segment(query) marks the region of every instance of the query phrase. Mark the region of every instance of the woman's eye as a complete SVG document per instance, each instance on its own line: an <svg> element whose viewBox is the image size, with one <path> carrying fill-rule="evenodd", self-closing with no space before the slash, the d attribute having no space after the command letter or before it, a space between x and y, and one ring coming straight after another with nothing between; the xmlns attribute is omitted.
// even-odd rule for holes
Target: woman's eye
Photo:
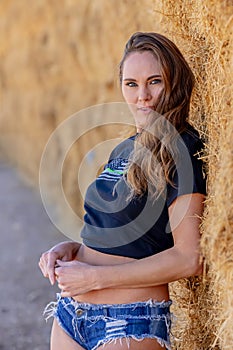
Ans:
<svg viewBox="0 0 233 350"><path fill-rule="evenodd" d="M153 79L150 83L151 85L152 83L152 85L161 83L161 79Z"/></svg>
<svg viewBox="0 0 233 350"><path fill-rule="evenodd" d="M137 86L138 85L134 82L128 82L127 84L126 82L126 86L133 87Z"/></svg>

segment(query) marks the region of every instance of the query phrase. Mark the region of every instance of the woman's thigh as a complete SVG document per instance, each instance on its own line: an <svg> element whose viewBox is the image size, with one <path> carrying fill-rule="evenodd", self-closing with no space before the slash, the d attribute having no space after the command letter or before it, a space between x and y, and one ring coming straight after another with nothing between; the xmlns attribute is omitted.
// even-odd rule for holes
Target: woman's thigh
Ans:
<svg viewBox="0 0 233 350"><path fill-rule="evenodd" d="M83 350L83 348L68 335L65 332L58 324L55 318L54 320L51 335L51 343L50 350Z"/></svg>
<svg viewBox="0 0 233 350"><path fill-rule="evenodd" d="M127 340L123 338L117 340L114 342L107 343L102 346L98 347L98 350L126 350L130 349L135 350L141 350L142 348L148 350L164 350L164 347L161 347L158 342L154 339L149 339L147 338L141 341L137 341L133 339L129 339L129 341L125 341ZM79 345L68 335L64 331L57 323L56 319L54 319L51 335L51 350L83 350L83 348Z"/></svg>
<svg viewBox="0 0 233 350"><path fill-rule="evenodd" d="M130 350L128 349L135 350L140 350L144 349L149 350L165 350L165 348L160 346L156 339L149 339L147 338L143 340L139 341L133 339L129 339L127 342L124 338L120 340L119 339L115 342L117 343L112 342L108 344L108 343L104 345L99 347L98 350Z"/></svg>

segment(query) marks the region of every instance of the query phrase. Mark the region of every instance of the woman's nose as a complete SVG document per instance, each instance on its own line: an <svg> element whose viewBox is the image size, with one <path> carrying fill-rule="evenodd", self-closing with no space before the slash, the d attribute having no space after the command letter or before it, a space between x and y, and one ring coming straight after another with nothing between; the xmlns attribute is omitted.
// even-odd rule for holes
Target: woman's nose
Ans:
<svg viewBox="0 0 233 350"><path fill-rule="evenodd" d="M151 97L151 95L149 89L147 87L143 87L139 89L138 94L138 100L141 101L146 101L150 99Z"/></svg>

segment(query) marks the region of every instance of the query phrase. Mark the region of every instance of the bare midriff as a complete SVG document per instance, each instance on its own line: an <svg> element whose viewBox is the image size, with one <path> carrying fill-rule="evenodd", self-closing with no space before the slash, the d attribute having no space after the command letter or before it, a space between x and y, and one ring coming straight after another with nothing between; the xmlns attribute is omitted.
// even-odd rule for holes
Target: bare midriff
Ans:
<svg viewBox="0 0 233 350"><path fill-rule="evenodd" d="M111 288L93 291L74 297L74 299L80 302L84 302L98 304L118 304L145 301L152 299L156 301L165 301L169 300L168 284L164 284L158 286L152 287L130 288ZM97 266L122 264L133 261L135 259L126 257L111 255L99 252L84 245L81 246L76 257L78 261L86 263Z"/></svg>

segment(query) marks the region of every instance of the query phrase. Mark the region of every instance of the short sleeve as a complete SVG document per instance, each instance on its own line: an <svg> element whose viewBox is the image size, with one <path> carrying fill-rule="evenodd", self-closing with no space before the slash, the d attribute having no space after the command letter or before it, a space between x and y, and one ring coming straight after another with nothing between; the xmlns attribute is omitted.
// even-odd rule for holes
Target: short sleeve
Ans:
<svg viewBox="0 0 233 350"><path fill-rule="evenodd" d="M195 137L187 134L183 138L183 144L180 150L180 159L179 163L176 167L172 179L173 185L167 184L167 206L169 207L175 199L179 196L187 194L196 193L206 194L206 176L204 170L203 162L200 158L200 155L203 149L203 144L201 140L195 134Z"/></svg>

